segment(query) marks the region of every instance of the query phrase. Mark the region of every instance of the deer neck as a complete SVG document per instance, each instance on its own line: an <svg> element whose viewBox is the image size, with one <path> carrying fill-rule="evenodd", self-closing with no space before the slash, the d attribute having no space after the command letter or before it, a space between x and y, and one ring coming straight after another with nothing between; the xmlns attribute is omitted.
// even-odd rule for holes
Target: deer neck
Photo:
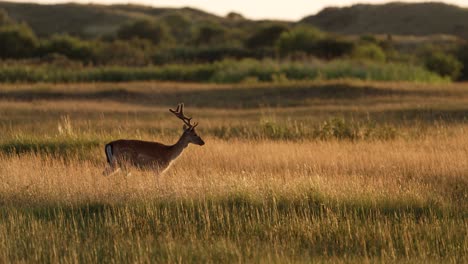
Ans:
<svg viewBox="0 0 468 264"><path fill-rule="evenodd" d="M178 156L180 156L184 149L188 146L189 142L188 139L184 133L179 139L172 147L172 151L171 160L175 160Z"/></svg>

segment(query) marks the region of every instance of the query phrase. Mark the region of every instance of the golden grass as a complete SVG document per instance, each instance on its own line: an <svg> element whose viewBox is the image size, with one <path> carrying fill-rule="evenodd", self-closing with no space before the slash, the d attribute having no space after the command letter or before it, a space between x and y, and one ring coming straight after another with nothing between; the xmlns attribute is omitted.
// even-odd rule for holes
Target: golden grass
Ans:
<svg viewBox="0 0 468 264"><path fill-rule="evenodd" d="M210 143L203 147L190 147L166 174L156 177L152 173L132 170L131 175L119 174L109 177L101 176L105 162L69 161L33 155L0 157L2 209L5 221L0 226L4 246L0 256L3 260L52 261L58 260L79 261L129 261L144 262L151 259L162 261L267 261L307 261L328 257L360 261L368 258L383 261L409 259L459 262L466 259L468 252L466 223L468 188L468 143L463 133L455 137L416 141L364 142L356 143L335 141L321 142L259 142L206 140ZM44 247L43 242L50 239L55 242ZM258 247L258 251L248 251L248 247ZM110 237L112 241L102 242Z"/></svg>
<svg viewBox="0 0 468 264"><path fill-rule="evenodd" d="M105 166L104 152L99 149L92 150L95 155L102 156L101 162L66 160L39 155L3 156L1 160L1 169L3 204L39 204L45 201L62 204L75 204L83 201L88 202L118 203L133 200L159 199L166 196L191 199L223 195L239 191L245 191L259 197L272 191L287 195L293 195L299 187L319 189L322 195L336 199L352 200L358 197L370 197L376 201L383 199L404 201L408 198L421 204L431 203L443 207L467 206L464 201L468 192L467 178L468 164L468 142L464 132L449 138L440 137L435 140L419 140L409 141L401 140L369 142L323 141L286 142L266 141L255 142L238 140L226 141L209 138L206 147L191 146L167 173L159 176L147 171L131 170L131 175L125 177L125 172L114 177L103 177L102 172ZM14 199L21 198L19 203Z"/></svg>
<svg viewBox="0 0 468 264"><path fill-rule="evenodd" d="M200 122L201 134L207 143L204 147L190 146L165 174L157 176L150 172L131 169L129 175L122 173L109 177L101 176L105 166L103 143L115 137L128 137L161 140L169 144L177 139L180 124L171 119L164 102L153 105L131 103L110 98L104 100L60 98L27 102L17 99L0 102L0 129L4 132L0 143L23 142L31 139L63 142L71 139L77 144L68 146L69 152L49 153L44 152L16 154L6 151L0 154L0 262L202 262L206 263L233 262L443 262L460 263L468 261L468 148L467 125L462 115L466 112L466 87L453 85L437 96L397 95L367 96L357 99L315 99L319 104L301 103L297 106L263 106L250 108L190 107L187 101L187 112ZM283 122L308 124L335 116L347 116L356 122L368 118L365 113L375 117L380 110L384 112L376 124L392 123L401 135L392 139L349 140L301 138L293 141L277 140L220 139L210 132L210 128L238 125L247 127L264 119L277 119ZM376 89L398 89L431 93L442 88L427 86L409 88L401 84L371 84ZM411 113L426 108L433 112L449 110L458 114L437 116ZM80 151L80 143L97 139L97 144ZM388 114L389 107L402 112L406 119ZM196 85L181 85L182 89L197 89ZM207 85L201 89L222 89ZM142 83L141 89L152 84Z"/></svg>

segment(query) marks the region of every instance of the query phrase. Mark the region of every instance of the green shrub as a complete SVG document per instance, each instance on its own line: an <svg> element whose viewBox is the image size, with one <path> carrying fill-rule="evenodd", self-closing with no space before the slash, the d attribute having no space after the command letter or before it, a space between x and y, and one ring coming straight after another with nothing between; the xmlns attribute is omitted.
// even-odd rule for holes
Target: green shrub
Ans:
<svg viewBox="0 0 468 264"><path fill-rule="evenodd" d="M115 40L111 42L102 42L97 45L95 57L95 63L101 65L119 65L138 66L142 66L151 64L152 60L153 50L150 45L145 45L144 40L135 40L129 41Z"/></svg>
<svg viewBox="0 0 468 264"><path fill-rule="evenodd" d="M442 76L451 78L453 80L457 79L461 72L463 65L458 59L453 56L449 54L445 54L440 52L437 52L430 55L425 61L425 65L427 69L436 73Z"/></svg>
<svg viewBox="0 0 468 264"><path fill-rule="evenodd" d="M0 27L0 58L25 58L33 56L35 52L38 45L38 41L34 33L28 26L23 24L17 25L12 25Z"/></svg>
<svg viewBox="0 0 468 264"><path fill-rule="evenodd" d="M348 55L353 51L354 46L353 42L335 37L328 37L323 39L322 39L317 42L315 48L312 52L313 55L319 58L328 59L328 60L343 56Z"/></svg>
<svg viewBox="0 0 468 264"><path fill-rule="evenodd" d="M164 23L167 27L171 36L179 43L189 43L193 38L193 27L190 19L184 14L180 13L171 13L162 16L159 20Z"/></svg>
<svg viewBox="0 0 468 264"><path fill-rule="evenodd" d="M159 23L153 20L146 19L142 19L125 24L119 28L117 34L118 38L127 40L136 39L143 39L150 40L153 44L157 45L165 42L169 42L172 40L172 36L170 35L170 31L164 23Z"/></svg>
<svg viewBox="0 0 468 264"><path fill-rule="evenodd" d="M352 59L370 60L374 61L383 62L386 60L386 56L384 52L378 45L371 43L366 43L364 44L356 45L353 50L352 53Z"/></svg>
<svg viewBox="0 0 468 264"><path fill-rule="evenodd" d="M362 42L367 43L369 43L378 44L379 42L375 36L373 35L361 35L359 40Z"/></svg>
<svg viewBox="0 0 468 264"><path fill-rule="evenodd" d="M249 78L256 77L260 81L272 81L272 74L279 72L279 70L276 66L274 62L270 61L261 61L250 59L246 59L239 61L229 60L225 60L221 62L216 63L216 71L212 77L211 77L210 81L221 83L236 83L241 82Z"/></svg>
<svg viewBox="0 0 468 264"><path fill-rule="evenodd" d="M178 47L166 49L161 49L156 52L153 56L153 63L157 64L178 63L201 63L221 61L228 58L231 59L241 59L245 58L256 57L256 56L253 52L241 47L236 46L224 45L204 47Z"/></svg>
<svg viewBox="0 0 468 264"><path fill-rule="evenodd" d="M39 48L39 54L43 56L54 53L63 55L70 59L77 60L85 62L92 62L95 56L95 52L93 47L91 43L82 40L78 38L67 35L54 35L49 39L42 42Z"/></svg>
<svg viewBox="0 0 468 264"><path fill-rule="evenodd" d="M277 47L279 52L282 56L290 55L295 53L299 53L312 54L314 51L319 40L324 37L324 33L317 29L313 27L308 27L302 26L287 32L283 32L280 36L277 43Z"/></svg>
<svg viewBox="0 0 468 264"><path fill-rule="evenodd" d="M217 24L204 24L199 27L196 31L194 42L195 44L200 45L208 45L216 43L224 43L226 34L226 30L221 26Z"/></svg>
<svg viewBox="0 0 468 264"><path fill-rule="evenodd" d="M282 33L288 31L288 27L282 24L273 24L259 29L254 33L247 39L245 44L247 48L254 49L269 47L273 47L279 38Z"/></svg>
<svg viewBox="0 0 468 264"><path fill-rule="evenodd" d="M461 45L458 49L456 55L457 53L457 58L462 64L462 68L460 72L459 79L464 81L468 80L468 44L464 44L466 45Z"/></svg>

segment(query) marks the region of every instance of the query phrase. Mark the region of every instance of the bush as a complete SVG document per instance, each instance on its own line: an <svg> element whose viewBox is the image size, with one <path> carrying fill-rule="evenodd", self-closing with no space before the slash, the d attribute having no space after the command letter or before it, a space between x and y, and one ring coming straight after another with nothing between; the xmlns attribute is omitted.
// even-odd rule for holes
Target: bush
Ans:
<svg viewBox="0 0 468 264"><path fill-rule="evenodd" d="M167 49L162 49L156 52L153 57L153 63L157 64L176 63L199 63L214 62L223 60L227 58L235 59L239 59L253 57L261 57L250 51L242 47L221 45L220 46L198 47L179 47Z"/></svg>
<svg viewBox="0 0 468 264"><path fill-rule="evenodd" d="M63 55L70 59L77 60L85 62L89 62L93 61L95 53L92 44L88 42L79 39L68 35L54 35L48 40L44 41L41 45L39 49L39 54L43 56L54 53Z"/></svg>
<svg viewBox="0 0 468 264"><path fill-rule="evenodd" d="M172 38L167 27L164 23L158 23L155 21L147 19L142 19L124 25L119 28L117 34L118 38L127 40L138 39L145 39L150 40L153 44L157 45L166 42L171 42Z"/></svg>
<svg viewBox="0 0 468 264"><path fill-rule="evenodd" d="M378 45L371 43L366 43L364 44L356 45L352 53L352 58L357 59L366 60L370 60L374 61L383 62L386 60L386 56L384 52Z"/></svg>
<svg viewBox="0 0 468 264"><path fill-rule="evenodd" d="M104 65L118 65L141 66L151 64L152 60L152 56L153 50L149 47L145 47L145 45L140 45L142 40L136 41L129 41L115 40L115 41L104 43L99 43L97 50L95 61L97 64Z"/></svg>
<svg viewBox="0 0 468 264"><path fill-rule="evenodd" d="M269 47L273 47L279 38L282 33L288 31L288 27L284 25L280 24L275 24L277 25L272 25L264 27L258 30L247 39L245 44L247 48L254 49Z"/></svg>
<svg viewBox="0 0 468 264"><path fill-rule="evenodd" d="M225 41L226 31L224 28L219 25L215 24L206 24L201 26L197 29L194 41L196 45L209 45L215 43L222 43Z"/></svg>
<svg viewBox="0 0 468 264"><path fill-rule="evenodd" d="M349 54L353 51L354 45L351 41L348 41L343 39L332 37L328 37L318 41L315 48L313 52L312 52L314 56L321 58L330 60L335 58L344 56Z"/></svg>
<svg viewBox="0 0 468 264"><path fill-rule="evenodd" d="M375 36L373 35L361 35L360 38L360 42L369 43L378 44L379 42Z"/></svg>
<svg viewBox="0 0 468 264"><path fill-rule="evenodd" d="M0 27L0 58L22 58L31 57L35 52L38 45L38 41L35 35L31 29L27 26L23 24L18 25L6 26Z"/></svg>
<svg viewBox="0 0 468 264"><path fill-rule="evenodd" d="M319 40L324 37L324 33L317 29L313 27L306 27L302 26L304 27L299 27L287 32L283 32L280 36L277 45L278 50L281 56L289 55L297 53L313 54L317 44Z"/></svg>
<svg viewBox="0 0 468 264"><path fill-rule="evenodd" d="M442 76L451 78L453 80L457 79L461 72L463 66L461 62L459 61L453 56L449 54L445 54L440 52L437 52L432 54L426 59L425 64L426 68L431 71L436 73Z"/></svg>
<svg viewBox="0 0 468 264"><path fill-rule="evenodd" d="M468 80L468 44L466 44L461 46L460 46L457 52L457 58L462 64L462 68L460 72L459 79L464 81Z"/></svg>
<svg viewBox="0 0 468 264"><path fill-rule="evenodd" d="M192 24L190 20L186 15L175 13L170 13L165 15L160 18L164 25L166 25L169 31L171 36L179 43L187 43L193 39L193 31Z"/></svg>

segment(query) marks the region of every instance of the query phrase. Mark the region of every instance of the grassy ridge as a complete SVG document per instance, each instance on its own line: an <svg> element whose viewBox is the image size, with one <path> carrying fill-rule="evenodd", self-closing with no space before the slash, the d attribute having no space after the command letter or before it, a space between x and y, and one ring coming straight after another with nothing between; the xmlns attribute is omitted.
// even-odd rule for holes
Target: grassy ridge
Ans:
<svg viewBox="0 0 468 264"><path fill-rule="evenodd" d="M301 22L309 23L322 29L328 31L347 34L383 34L406 35L430 35L443 34L459 36L466 39L468 37L465 26L468 22L468 10L464 7L449 5L440 2L424 3L403 3L395 1L396 2L378 5L359 4L348 7L338 8L327 8L315 15L306 17Z"/></svg>
<svg viewBox="0 0 468 264"><path fill-rule="evenodd" d="M72 3L49 5L44 5L25 3L1 2L0 7L6 11L12 18L18 21L23 21L30 25L40 36L46 36L59 33L85 36L90 38L108 35L115 34L119 26L138 19L149 18L159 18L171 15L180 14L200 23L209 21L220 22L224 19L199 10L188 8L181 9L165 8L154 8L145 6L131 5L103 5L93 4L85 5Z"/></svg>
<svg viewBox="0 0 468 264"><path fill-rule="evenodd" d="M439 3L390 3L383 5L358 5L342 8L327 8L315 15L306 17L300 21L310 23L327 31L361 35L374 33L422 35L449 34L466 37L467 12L465 8ZM219 17L199 10L188 8L177 9L165 8L157 8L134 5L116 5L106 6L93 4L89 5L70 4L42 5L23 3L0 2L0 8L5 9L11 17L19 21L24 21L33 27L34 31L41 35L47 35L58 33L78 34L90 37L96 37L108 34L114 34L119 26L126 22L141 18L152 18L157 19L176 14L188 17L194 23L213 22L221 24L232 24L236 22L223 17ZM246 27L252 28L259 22L248 20L241 20ZM64 23L64 18L68 19L68 23ZM431 14L430 20L427 14Z"/></svg>

